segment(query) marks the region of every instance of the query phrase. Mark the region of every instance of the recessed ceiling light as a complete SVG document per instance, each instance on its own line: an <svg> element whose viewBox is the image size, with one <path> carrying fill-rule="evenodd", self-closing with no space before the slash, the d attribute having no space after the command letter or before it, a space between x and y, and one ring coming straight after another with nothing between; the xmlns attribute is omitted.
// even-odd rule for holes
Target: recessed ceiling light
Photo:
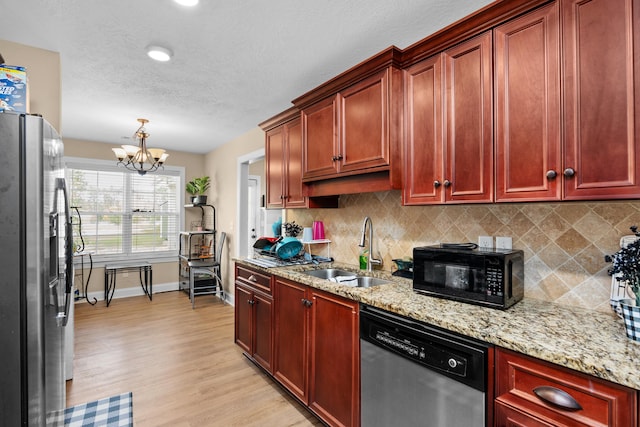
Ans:
<svg viewBox="0 0 640 427"><path fill-rule="evenodd" d="M177 3L184 6L194 6L198 4L199 2L199 0L173 0Z"/></svg>
<svg viewBox="0 0 640 427"><path fill-rule="evenodd" d="M166 48L158 46L148 46L147 49L147 53L149 57L157 61L166 62L170 60L173 54L172 51Z"/></svg>

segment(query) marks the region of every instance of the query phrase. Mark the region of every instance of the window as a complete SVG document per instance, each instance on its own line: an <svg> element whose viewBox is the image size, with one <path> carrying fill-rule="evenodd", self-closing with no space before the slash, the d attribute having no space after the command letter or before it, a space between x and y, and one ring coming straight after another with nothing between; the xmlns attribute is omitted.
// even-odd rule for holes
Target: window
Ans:
<svg viewBox="0 0 640 427"><path fill-rule="evenodd" d="M84 159L66 158L66 177L73 218L74 244L81 249L92 252L95 261L134 260L148 260L151 255L155 259L165 257L174 261L178 250L178 232L181 221L181 202L184 172L183 168L165 166L164 170L141 175L116 166L113 162Z"/></svg>

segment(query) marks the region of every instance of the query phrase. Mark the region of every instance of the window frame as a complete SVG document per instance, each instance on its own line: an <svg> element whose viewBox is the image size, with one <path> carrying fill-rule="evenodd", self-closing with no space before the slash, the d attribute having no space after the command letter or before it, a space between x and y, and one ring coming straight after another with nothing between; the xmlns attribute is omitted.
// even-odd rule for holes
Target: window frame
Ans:
<svg viewBox="0 0 640 427"><path fill-rule="evenodd" d="M101 267L109 263L128 261L147 261L155 263L172 262L177 261L179 248L179 240L177 240L178 244L174 250L159 252L126 253L110 254L93 254L93 263L94 267ZM119 165L114 161L87 158L64 156L65 175L65 179L69 178L71 169L81 169L108 172L116 172L134 175L138 173L126 169ZM176 189L178 196L176 201L178 213L178 222L176 226L176 238L179 239L180 230L184 227L184 209L183 209L185 197L183 189L185 185L185 168L180 166L172 166L164 165L164 168L151 173L158 175L164 175L175 176L179 178L178 186ZM131 201L129 197L126 197L126 206L131 206ZM126 188L130 187L130 180L126 180ZM126 214L124 217L126 221Z"/></svg>

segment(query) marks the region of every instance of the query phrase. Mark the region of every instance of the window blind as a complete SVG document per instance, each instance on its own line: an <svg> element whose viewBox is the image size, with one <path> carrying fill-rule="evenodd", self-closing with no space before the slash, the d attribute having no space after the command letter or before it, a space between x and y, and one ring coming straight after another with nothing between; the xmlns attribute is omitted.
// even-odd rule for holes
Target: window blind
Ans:
<svg viewBox="0 0 640 427"><path fill-rule="evenodd" d="M178 237L181 221L181 201L184 176L184 168L173 168L169 167L143 175L118 167L112 162L83 159L66 158L66 176L71 206L77 207L81 218L77 217L76 212L72 209L74 225L74 243L77 247L83 244L85 251L92 252L95 261L132 260L148 260L150 256L157 257L176 257L178 249Z"/></svg>

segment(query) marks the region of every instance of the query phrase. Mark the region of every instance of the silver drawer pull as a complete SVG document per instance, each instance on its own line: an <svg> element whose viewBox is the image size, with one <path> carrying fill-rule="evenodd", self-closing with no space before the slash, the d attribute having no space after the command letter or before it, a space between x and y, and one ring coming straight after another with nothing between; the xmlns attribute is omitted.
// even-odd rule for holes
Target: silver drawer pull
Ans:
<svg viewBox="0 0 640 427"><path fill-rule="evenodd" d="M249 281L253 282L257 282L257 278L254 275L250 275L248 278Z"/></svg>
<svg viewBox="0 0 640 427"><path fill-rule="evenodd" d="M574 411L583 409L582 407L571 395L564 391L550 386L541 386L534 389L533 390L537 397L544 401L568 410Z"/></svg>

